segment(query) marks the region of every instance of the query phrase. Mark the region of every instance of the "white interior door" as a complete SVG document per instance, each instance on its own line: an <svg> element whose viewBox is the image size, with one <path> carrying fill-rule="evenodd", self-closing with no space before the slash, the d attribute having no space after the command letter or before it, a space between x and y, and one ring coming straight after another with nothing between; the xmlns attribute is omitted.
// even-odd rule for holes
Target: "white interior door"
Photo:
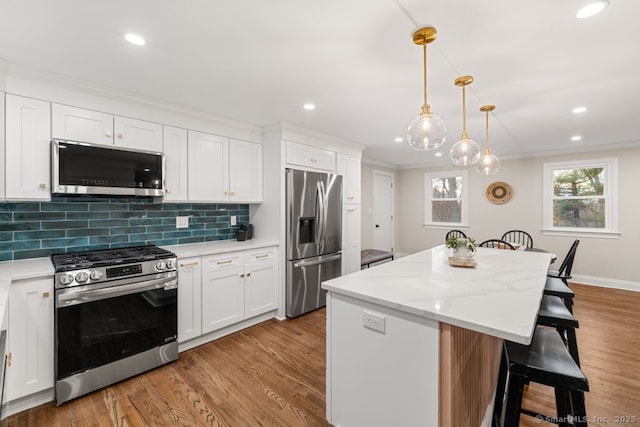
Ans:
<svg viewBox="0 0 640 427"><path fill-rule="evenodd" d="M393 217L394 207L393 189L394 181L394 174L380 171L374 171L373 190L374 220L374 249L383 250L393 252L393 237L394 221Z"/></svg>

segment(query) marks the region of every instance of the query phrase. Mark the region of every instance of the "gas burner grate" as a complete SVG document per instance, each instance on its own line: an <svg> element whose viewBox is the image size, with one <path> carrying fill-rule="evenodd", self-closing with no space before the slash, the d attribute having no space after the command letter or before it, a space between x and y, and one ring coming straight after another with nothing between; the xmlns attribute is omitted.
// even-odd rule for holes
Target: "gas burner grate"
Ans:
<svg viewBox="0 0 640 427"><path fill-rule="evenodd" d="M73 252L52 255L51 259L56 272L95 267L139 262L172 257L176 256L171 252L153 245L122 248L91 251Z"/></svg>

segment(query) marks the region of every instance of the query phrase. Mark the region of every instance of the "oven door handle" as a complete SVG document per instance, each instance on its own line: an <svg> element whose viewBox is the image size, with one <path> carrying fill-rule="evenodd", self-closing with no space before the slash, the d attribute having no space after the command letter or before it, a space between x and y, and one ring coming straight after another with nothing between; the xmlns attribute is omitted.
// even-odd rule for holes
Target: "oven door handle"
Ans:
<svg viewBox="0 0 640 427"><path fill-rule="evenodd" d="M77 292L60 293L57 297L57 307L64 307L91 302L114 297L137 293L162 288L166 291L178 288L177 277L173 276L124 285L110 287L94 290L88 290Z"/></svg>

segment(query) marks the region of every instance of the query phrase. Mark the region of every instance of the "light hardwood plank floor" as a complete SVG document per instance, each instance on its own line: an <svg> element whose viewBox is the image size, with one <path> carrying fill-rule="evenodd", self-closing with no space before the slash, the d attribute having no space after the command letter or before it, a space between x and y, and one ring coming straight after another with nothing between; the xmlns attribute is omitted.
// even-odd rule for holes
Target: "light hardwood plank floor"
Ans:
<svg viewBox="0 0 640 427"><path fill-rule="evenodd" d="M174 426L326 426L325 413L325 309L295 319L280 321L272 320L180 354L178 361L82 397L58 407L51 403L9 417L9 426ZM590 382L591 391L587 395L587 411L593 426L616 425L640 425L640 293L577 285L572 285L576 293L575 315L579 320L578 340L582 366ZM524 406L552 415L555 409L552 389L532 384L527 391ZM521 426L550 425L522 415ZM609 422L593 422L598 417Z"/></svg>

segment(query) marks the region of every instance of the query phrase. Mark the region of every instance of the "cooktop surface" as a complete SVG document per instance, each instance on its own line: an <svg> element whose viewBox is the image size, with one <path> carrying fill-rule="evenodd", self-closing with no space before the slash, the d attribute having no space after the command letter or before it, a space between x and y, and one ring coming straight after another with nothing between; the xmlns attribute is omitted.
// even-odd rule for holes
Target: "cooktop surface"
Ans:
<svg viewBox="0 0 640 427"><path fill-rule="evenodd" d="M95 250L57 254L52 255L51 259L56 272L93 267L149 261L166 258L175 257L175 254L165 249L160 248L154 245L149 245L145 246L140 246L99 250Z"/></svg>

